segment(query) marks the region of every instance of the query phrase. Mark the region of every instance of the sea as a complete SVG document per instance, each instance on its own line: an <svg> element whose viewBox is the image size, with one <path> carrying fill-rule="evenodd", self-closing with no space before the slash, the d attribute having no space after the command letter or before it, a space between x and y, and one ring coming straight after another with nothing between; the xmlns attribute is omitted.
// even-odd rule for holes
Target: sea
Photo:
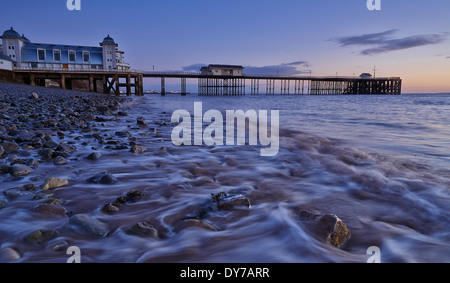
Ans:
<svg viewBox="0 0 450 283"><path fill-rule="evenodd" d="M140 154L99 149L104 157L94 163L82 159L73 164L56 169L51 165L42 164L38 170L71 180L70 187L55 190L55 197L64 201L63 205L69 212L86 214L107 224L111 232L106 238L92 238L72 229L64 217L41 217L29 212L29 202L25 200L1 209L3 232L10 231L2 245L12 245L23 254L21 262L64 262L68 256L51 248L26 244L19 239L31 231L43 227L60 231L59 240L80 248L83 262L175 262L218 263L223 262L242 263L367 262L372 254L371 247L380 248L380 262L450 262L450 109L450 94L406 94L395 96L369 95L317 96L282 95L208 96L169 94L165 96L149 94L142 97L134 97L122 106L129 114L116 121L97 126L106 133L123 130L129 131L136 137L135 142L148 148L147 152ZM183 109L193 114L195 102L202 102L203 111L217 110L224 114L227 110L279 110L279 153L274 156L261 156L259 146L243 145L189 145L175 146L171 140L171 133L178 123L172 122L171 117L176 110ZM339 248L330 245L312 233L299 217L300 210L319 215L333 214L342 219L352 236ZM138 201L126 204L115 214L105 214L101 207L131 190L139 190L143 197ZM245 197L252 205L219 210L211 197L222 192ZM159 231L156 238L129 233L132 225L144 221ZM105 171L113 174L119 181L111 185L92 184L85 182L96 173ZM92 152L92 144L78 146L79 154ZM142 116L148 125L136 128L136 120Z"/></svg>

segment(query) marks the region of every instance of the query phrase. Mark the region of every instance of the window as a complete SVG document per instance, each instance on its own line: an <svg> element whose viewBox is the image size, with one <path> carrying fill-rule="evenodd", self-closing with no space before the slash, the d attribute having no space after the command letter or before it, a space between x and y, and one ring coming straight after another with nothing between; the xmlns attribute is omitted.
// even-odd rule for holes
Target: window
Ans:
<svg viewBox="0 0 450 283"><path fill-rule="evenodd" d="M76 60L76 52L72 50L69 50L68 53L68 61L74 63Z"/></svg>
<svg viewBox="0 0 450 283"><path fill-rule="evenodd" d="M13 45L9 45L9 49L12 50L16 49L15 48L15 46Z"/></svg>
<svg viewBox="0 0 450 283"><path fill-rule="evenodd" d="M53 50L53 60L56 62L60 62L61 60L61 50Z"/></svg>
<svg viewBox="0 0 450 283"><path fill-rule="evenodd" d="M85 63L89 63L90 61L90 52L85 51L84 53L83 51L83 62Z"/></svg>
<svg viewBox="0 0 450 283"><path fill-rule="evenodd" d="M38 56L38 60L41 61L45 61L46 59L46 50L44 49L39 49L37 50Z"/></svg>

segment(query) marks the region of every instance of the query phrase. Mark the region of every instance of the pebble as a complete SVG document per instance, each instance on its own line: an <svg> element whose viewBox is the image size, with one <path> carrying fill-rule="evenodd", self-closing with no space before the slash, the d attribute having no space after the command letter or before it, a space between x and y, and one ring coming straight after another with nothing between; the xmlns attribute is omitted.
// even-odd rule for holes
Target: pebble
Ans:
<svg viewBox="0 0 450 283"><path fill-rule="evenodd" d="M108 173L103 173L90 178L88 181L92 183L99 184L106 184L104 185L110 184L108 185L114 184L118 182L118 179L113 176L112 174Z"/></svg>
<svg viewBox="0 0 450 283"><path fill-rule="evenodd" d="M54 165L64 165L68 164L68 160L65 158L61 156L57 156L54 161L54 163L53 161Z"/></svg>
<svg viewBox="0 0 450 283"><path fill-rule="evenodd" d="M298 213L298 217L306 227L308 229L317 237L321 240L334 247L339 248L352 236L350 232L342 220L337 216L333 214L317 215L312 213L308 211L303 210Z"/></svg>
<svg viewBox="0 0 450 283"><path fill-rule="evenodd" d="M22 164L16 164L12 166L10 173L13 177L19 177L28 175L34 170L30 167Z"/></svg>
<svg viewBox="0 0 450 283"><path fill-rule="evenodd" d="M137 120L137 124L141 126L147 126L147 122L146 124L145 119L144 117L139 117Z"/></svg>
<svg viewBox="0 0 450 283"><path fill-rule="evenodd" d="M134 225L128 231L129 234L132 234L145 237L149 237L157 239L159 238L158 230L151 225L150 223L146 222L139 222Z"/></svg>
<svg viewBox="0 0 450 283"><path fill-rule="evenodd" d="M33 209L33 211L44 214L57 215L66 215L67 211L65 208L59 205L49 204L40 204Z"/></svg>
<svg viewBox="0 0 450 283"><path fill-rule="evenodd" d="M33 92L30 96L29 98L32 99L39 99L39 97L37 93L35 92Z"/></svg>
<svg viewBox="0 0 450 283"><path fill-rule="evenodd" d="M57 188L63 187L69 184L69 181L65 179L61 179L52 177L46 180L43 187L43 190L51 190Z"/></svg>
<svg viewBox="0 0 450 283"><path fill-rule="evenodd" d="M42 244L51 240L59 236L59 232L55 230L40 229L31 233L27 236L27 240L33 243L40 244Z"/></svg>
<svg viewBox="0 0 450 283"><path fill-rule="evenodd" d="M219 209L223 209L232 208L240 206L250 207L251 205L249 199L244 196L240 194L234 194L230 195L223 192L220 193L212 196L214 201Z"/></svg>
<svg viewBox="0 0 450 283"><path fill-rule="evenodd" d="M0 209L4 207L8 204L8 201L5 197L1 196L0 197Z"/></svg>
<svg viewBox="0 0 450 283"><path fill-rule="evenodd" d="M87 157L88 160L92 160L94 161L99 159L103 156L101 154L97 152L92 152L94 153L89 154Z"/></svg>
<svg viewBox="0 0 450 283"><path fill-rule="evenodd" d="M87 215L83 214L78 214L73 216L69 219L69 224L76 227L77 228L82 232L89 235L96 237L106 237L111 232L106 224Z"/></svg>
<svg viewBox="0 0 450 283"><path fill-rule="evenodd" d="M132 146L131 151L132 152L136 154L141 154L147 151L148 149L146 147L137 145L133 145L135 146Z"/></svg>
<svg viewBox="0 0 450 283"><path fill-rule="evenodd" d="M0 250L0 263L12 263L17 261L21 259L21 256L17 250L11 247L6 247L1 249Z"/></svg>
<svg viewBox="0 0 450 283"><path fill-rule="evenodd" d="M7 142L3 142L2 145L1 145L5 152L10 153L15 152L20 148L18 144L14 142L6 141Z"/></svg>
<svg viewBox="0 0 450 283"><path fill-rule="evenodd" d="M35 158L31 158L27 160L25 164L26 165L32 168L36 168L40 165L39 164L38 160L34 159Z"/></svg>

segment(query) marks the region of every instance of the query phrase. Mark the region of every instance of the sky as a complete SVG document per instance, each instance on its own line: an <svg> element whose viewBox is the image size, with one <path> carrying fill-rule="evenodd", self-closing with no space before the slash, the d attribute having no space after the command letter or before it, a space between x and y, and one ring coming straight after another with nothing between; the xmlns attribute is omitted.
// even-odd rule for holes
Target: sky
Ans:
<svg viewBox="0 0 450 283"><path fill-rule="evenodd" d="M148 0L81 0L81 11L68 11L65 0L16 0L3 2L0 14L0 32L12 27L35 43L46 43L97 46L109 33L125 53L125 59L134 69L149 71L198 71L200 65L215 64L231 64L244 66L247 74L274 74L299 75L311 73L318 76L351 76L376 70L376 76L398 76L403 78L403 92L450 92L450 0L381 0L381 11L369 11L366 0Z"/></svg>

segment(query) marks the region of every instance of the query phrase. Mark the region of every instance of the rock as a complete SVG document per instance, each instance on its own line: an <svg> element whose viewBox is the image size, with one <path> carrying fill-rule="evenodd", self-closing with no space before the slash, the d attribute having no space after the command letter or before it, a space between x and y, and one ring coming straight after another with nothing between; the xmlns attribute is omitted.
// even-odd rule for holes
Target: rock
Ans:
<svg viewBox="0 0 450 283"><path fill-rule="evenodd" d="M51 190L57 188L63 187L69 184L69 181L64 179L54 178L50 178L46 180L43 187L43 190Z"/></svg>
<svg viewBox="0 0 450 283"><path fill-rule="evenodd" d="M39 97L37 93L35 92L33 92L30 96L29 98L32 99L39 99Z"/></svg>
<svg viewBox="0 0 450 283"><path fill-rule="evenodd" d="M132 146L131 151L132 152L136 154L141 154L147 151L148 149L146 147L137 145L133 145L135 146Z"/></svg>
<svg viewBox="0 0 450 283"><path fill-rule="evenodd" d="M43 204L36 206L33 210L33 211L44 214L59 215L66 215L67 211L64 207L58 205L50 204Z"/></svg>
<svg viewBox="0 0 450 283"><path fill-rule="evenodd" d="M61 241L58 241L52 245L52 250L57 252L62 251L67 251L67 250L69 247L69 243L63 240L59 240Z"/></svg>
<svg viewBox="0 0 450 283"><path fill-rule="evenodd" d="M141 126L147 126L147 122L146 124L145 119L144 117L139 117L137 120L137 124Z"/></svg>
<svg viewBox="0 0 450 283"><path fill-rule="evenodd" d="M239 206L243 206L250 207L251 205L249 199L244 196L240 194L229 195L223 192L220 193L216 195L212 195L213 199L213 200L217 205L218 209L222 209L233 208Z"/></svg>
<svg viewBox="0 0 450 283"><path fill-rule="evenodd" d="M115 135L122 138L126 138L131 137L131 134L129 132L125 131L118 131L114 133L116 134Z"/></svg>
<svg viewBox="0 0 450 283"><path fill-rule="evenodd" d="M2 148L4 147L0 145L0 159L2 157L5 152L4 148Z"/></svg>
<svg viewBox="0 0 450 283"><path fill-rule="evenodd" d="M53 158L54 152L52 149L47 148L47 149L40 150L39 153L39 154L42 158L47 160Z"/></svg>
<svg viewBox="0 0 450 283"><path fill-rule="evenodd" d="M195 227L196 227L212 231L219 231L218 229L211 224L205 221L197 219L191 218L187 218L189 219L184 219L183 221L179 223L175 226L174 231L178 233L180 231L188 228Z"/></svg>
<svg viewBox="0 0 450 283"><path fill-rule="evenodd" d="M61 156L57 156L54 161L54 163L53 161L54 165L64 165L68 164L68 160L65 158Z"/></svg>
<svg viewBox="0 0 450 283"><path fill-rule="evenodd" d="M72 153L76 151L76 148L72 146L62 143L56 148L56 151L64 152L68 153Z"/></svg>
<svg viewBox="0 0 450 283"><path fill-rule="evenodd" d="M17 164L13 165L11 170L10 173L13 177L19 177L28 175L34 170L30 167L22 164Z"/></svg>
<svg viewBox="0 0 450 283"><path fill-rule="evenodd" d="M109 214L115 213L119 211L119 207L117 205L113 204L109 203L111 204L107 204L103 206L102 211L105 213L111 213Z"/></svg>
<svg viewBox="0 0 450 283"><path fill-rule="evenodd" d="M27 240L30 242L38 244L42 244L55 238L59 236L59 232L55 230L40 229L31 233L27 236Z"/></svg>
<svg viewBox="0 0 450 283"><path fill-rule="evenodd" d="M0 263L12 263L21 259L21 256L17 250L13 248L9 247L5 247L5 248L0 249Z"/></svg>
<svg viewBox="0 0 450 283"><path fill-rule="evenodd" d="M299 218L308 230L310 230L312 234L328 244L337 248L340 248L351 236L350 232L344 223L340 218L333 214L317 215L312 213L308 211L301 211L298 214Z"/></svg>
<svg viewBox="0 0 450 283"><path fill-rule="evenodd" d="M8 202L8 201L5 197L1 196L0 197L0 209L6 206Z"/></svg>
<svg viewBox="0 0 450 283"><path fill-rule="evenodd" d="M153 227L150 223L146 222L139 222L134 225L131 228L128 232L130 234L146 237L156 238L157 239L159 238L158 231L157 229Z"/></svg>
<svg viewBox="0 0 450 283"><path fill-rule="evenodd" d="M25 192L24 192L23 188L11 188L4 191L3 190L3 195L7 197L10 200L14 200L19 198L29 193Z"/></svg>
<svg viewBox="0 0 450 283"><path fill-rule="evenodd" d="M38 160L34 159L35 158L31 158L27 160L25 164L26 165L32 168L36 168L40 165L39 164Z"/></svg>
<svg viewBox="0 0 450 283"><path fill-rule="evenodd" d="M12 168L11 166L5 164L1 164L0 167L0 172L6 174L10 173L10 172Z"/></svg>
<svg viewBox="0 0 450 283"><path fill-rule="evenodd" d="M3 146L2 147L6 153L10 153L15 152L20 148L19 145L14 142L6 141L7 142L3 142L1 146Z"/></svg>
<svg viewBox="0 0 450 283"><path fill-rule="evenodd" d="M52 149L58 147L58 144L52 140L48 140L50 141L46 141L43 145L44 148L50 148Z"/></svg>
<svg viewBox="0 0 450 283"><path fill-rule="evenodd" d="M86 234L96 237L106 237L111 232L106 224L87 215L82 214L78 214L73 216L72 216L69 221L69 225L70 224L80 229L80 231Z"/></svg>
<svg viewBox="0 0 450 283"><path fill-rule="evenodd" d="M30 192L35 190L36 188L37 187L33 184L27 184L23 186L23 189L26 191Z"/></svg>
<svg viewBox="0 0 450 283"><path fill-rule="evenodd" d="M113 176L112 174L108 173L103 173L90 178L88 181L92 183L99 184L110 184L108 185L114 184L118 182L118 179Z"/></svg>
<svg viewBox="0 0 450 283"><path fill-rule="evenodd" d="M94 161L100 159L102 155L101 154L97 152L92 152L94 153L89 154L87 157L88 160L92 160Z"/></svg>

